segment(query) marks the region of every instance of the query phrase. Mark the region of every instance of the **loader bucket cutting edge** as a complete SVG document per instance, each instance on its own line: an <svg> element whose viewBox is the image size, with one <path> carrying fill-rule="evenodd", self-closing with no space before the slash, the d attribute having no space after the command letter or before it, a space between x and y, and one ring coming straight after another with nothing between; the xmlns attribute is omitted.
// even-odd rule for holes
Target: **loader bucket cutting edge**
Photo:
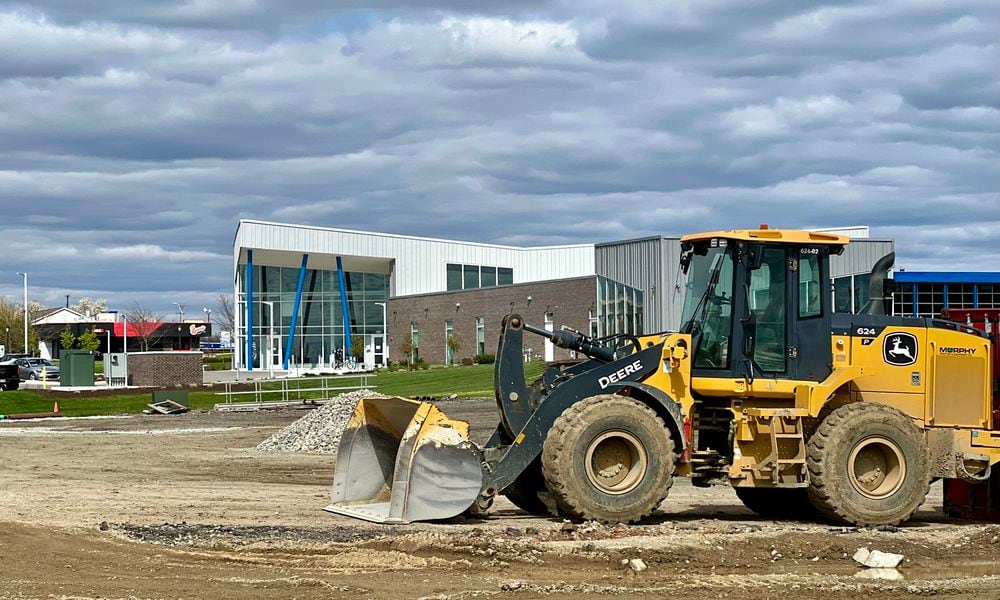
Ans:
<svg viewBox="0 0 1000 600"><path fill-rule="evenodd" d="M468 438L468 423L449 419L433 404L395 397L365 399L360 401L346 428L339 446L330 503L324 510L338 514L380 523L403 523L451 518L462 513L474 503L479 494L483 480L480 451Z"/></svg>

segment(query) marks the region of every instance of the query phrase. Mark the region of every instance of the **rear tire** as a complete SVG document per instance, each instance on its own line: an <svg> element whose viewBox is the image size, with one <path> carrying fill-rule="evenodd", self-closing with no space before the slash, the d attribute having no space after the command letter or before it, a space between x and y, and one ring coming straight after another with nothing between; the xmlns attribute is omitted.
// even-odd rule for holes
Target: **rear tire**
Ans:
<svg viewBox="0 0 1000 600"><path fill-rule="evenodd" d="M909 519L926 498L930 482L930 460L928 447L922 434L909 417L896 409L880 404L860 402L843 406L830 413L810 439L807 448L807 462L810 478L809 496L817 510L825 517L835 522L860 526L896 525Z"/></svg>
<svg viewBox="0 0 1000 600"><path fill-rule="evenodd" d="M545 503L539 498L539 493L548 493L542 473L540 459L535 459L518 477L513 484L500 494L504 496L518 508L530 514L540 516L549 516L550 512Z"/></svg>
<svg viewBox="0 0 1000 600"><path fill-rule="evenodd" d="M583 400L566 409L556 421L545 439L542 454L542 471L545 482L561 512L578 519L591 519L609 523L638 521L650 515L666 497L672 484L675 466L674 442L664 423L652 409L637 400L613 395L600 395Z"/></svg>
<svg viewBox="0 0 1000 600"><path fill-rule="evenodd" d="M778 520L807 520L816 518L816 511L813 506L806 488L766 488L738 487L733 490L745 507L762 517Z"/></svg>

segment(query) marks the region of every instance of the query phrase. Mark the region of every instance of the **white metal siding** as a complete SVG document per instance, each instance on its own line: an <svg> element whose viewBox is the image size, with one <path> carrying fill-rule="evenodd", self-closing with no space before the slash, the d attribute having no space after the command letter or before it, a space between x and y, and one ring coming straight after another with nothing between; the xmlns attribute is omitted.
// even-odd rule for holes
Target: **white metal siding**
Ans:
<svg viewBox="0 0 1000 600"><path fill-rule="evenodd" d="M287 266L299 266L296 257L306 253L319 261L337 256L382 260L384 272L391 274L392 295L400 296L445 291L447 287L446 264L452 263L513 268L514 283L595 275L594 246L589 244L532 248L526 248L353 231L241 220L234 245L235 264L240 262L243 249L268 250L289 253Z"/></svg>

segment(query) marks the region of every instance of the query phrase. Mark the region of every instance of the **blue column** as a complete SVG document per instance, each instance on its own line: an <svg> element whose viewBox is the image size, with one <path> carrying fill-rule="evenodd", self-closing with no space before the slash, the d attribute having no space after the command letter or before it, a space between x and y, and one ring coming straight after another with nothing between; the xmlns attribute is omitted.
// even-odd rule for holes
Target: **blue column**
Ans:
<svg viewBox="0 0 1000 600"><path fill-rule="evenodd" d="M343 358L346 360L352 355L352 347L348 301L346 295L346 290L345 277L342 265L342 260L339 255L336 259L342 310L344 326L346 351L347 355Z"/></svg>
<svg viewBox="0 0 1000 600"><path fill-rule="evenodd" d="M246 330L246 356L247 370L252 372L253 368L253 264L253 253L252 249L248 249L247 254L246 277L246 291L247 307Z"/></svg>
<svg viewBox="0 0 1000 600"><path fill-rule="evenodd" d="M944 284L943 285L943 294L942 298L943 302L943 307L944 309L948 308L948 284L946 283Z"/></svg>
<svg viewBox="0 0 1000 600"><path fill-rule="evenodd" d="M307 268L308 254L303 254L298 281L295 301L292 314L289 332L283 362L283 369L288 371L290 358L293 348L293 344L298 315L300 307L305 275Z"/></svg>
<svg viewBox="0 0 1000 600"><path fill-rule="evenodd" d="M918 289L918 284L914 283L912 286L913 299L912 301L913 317L918 317L918 301L917 297Z"/></svg>
<svg viewBox="0 0 1000 600"><path fill-rule="evenodd" d="M973 308L979 308L978 288L978 284L973 284Z"/></svg>

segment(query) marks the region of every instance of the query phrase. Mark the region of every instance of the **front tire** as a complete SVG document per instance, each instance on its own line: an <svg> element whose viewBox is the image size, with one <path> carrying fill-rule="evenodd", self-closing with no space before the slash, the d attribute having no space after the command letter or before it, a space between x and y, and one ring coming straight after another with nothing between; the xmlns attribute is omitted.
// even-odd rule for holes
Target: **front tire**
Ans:
<svg viewBox="0 0 1000 600"><path fill-rule="evenodd" d="M880 404L860 402L839 407L826 417L808 443L807 458L810 479L809 496L818 511L832 521L860 526L896 525L909 519L926 498L930 482L930 465L929 450L922 434L909 417L896 409Z"/></svg>
<svg viewBox="0 0 1000 600"><path fill-rule="evenodd" d="M540 493L548 493L542 473L540 459L536 459L527 467L509 487L501 493L518 508L530 514L540 516L546 516L550 514L549 509L539 496Z"/></svg>
<svg viewBox="0 0 1000 600"><path fill-rule="evenodd" d="M542 454L542 471L546 486L550 491L560 511L574 518L614 523L639 521L652 513L666 497L672 484L675 466L674 442L664 423L652 409L637 400L615 395L600 395L583 400L566 409L556 421L545 439Z"/></svg>

